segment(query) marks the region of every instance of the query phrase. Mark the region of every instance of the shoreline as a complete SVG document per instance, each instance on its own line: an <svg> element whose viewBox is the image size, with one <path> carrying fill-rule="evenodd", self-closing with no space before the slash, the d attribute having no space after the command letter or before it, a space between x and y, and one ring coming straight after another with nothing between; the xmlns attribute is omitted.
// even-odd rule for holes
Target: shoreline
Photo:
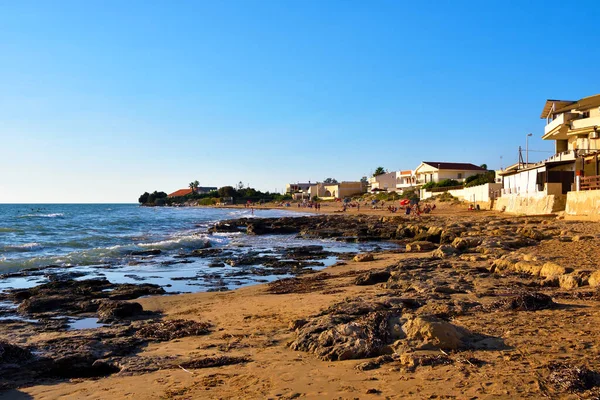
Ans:
<svg viewBox="0 0 600 400"><path fill-rule="evenodd" d="M230 357L248 360L240 364L194 369L174 367L132 375L122 372L97 380L76 379L49 385L24 387L11 393L27 393L35 398L79 397L98 398L133 396L137 398L375 398L382 395L391 398L424 398L443 395L461 397L540 398L556 396L576 398L587 393L572 395L553 386L548 365L556 361L578 363L585 361L586 367L600 370L600 361L593 358L595 346L577 346L581 341L600 342L600 333L571 322L583 319L591 327L600 322L600 297L586 297L592 287L585 285L569 289L542 284L542 278L500 269L495 260L507 255L506 260L526 259L532 267L551 260L558 266L569 259L567 254L584 245L599 249L594 235L600 235L600 227L583 223L573 224L546 218L529 218L471 213L466 216L428 218L445 226L458 225L464 233L477 232L484 237L501 237L505 247L497 247L492 241L477 253L466 248L442 258L432 258L432 250L413 253L376 252L372 261L360 262L354 260L328 267L316 273L282 281L278 284L260 284L225 292L184 294L137 299L144 309L161 315L164 320L181 319L210 323L212 327L208 335L186 337L173 341L150 343L136 355L149 363L169 357L185 360L191 358ZM472 338L461 347L441 350L401 339L394 342L392 355L388 357L362 357L341 361L323 359L313 352L290 348L290 343L302 346L301 340L311 340L306 327L327 321L326 317L342 310L339 305L359 301L367 310L383 300L393 312L393 300L404 302L397 314L409 320L425 315L467 330ZM531 311L505 310L496 304L507 297L539 292L549 294L560 306ZM358 284L360 276L375 278L380 271L390 271L388 280ZM573 277L598 261L593 257L564 275ZM570 241L554 239L543 232L565 232ZM509 268L524 268L513 260ZM573 240L584 235L593 239ZM325 345L317 341L312 344L319 348Z"/></svg>

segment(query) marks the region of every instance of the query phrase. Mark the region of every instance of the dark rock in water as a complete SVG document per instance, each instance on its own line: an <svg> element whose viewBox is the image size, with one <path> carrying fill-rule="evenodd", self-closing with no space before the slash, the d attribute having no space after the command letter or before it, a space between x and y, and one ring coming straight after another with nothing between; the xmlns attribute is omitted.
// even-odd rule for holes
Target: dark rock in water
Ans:
<svg viewBox="0 0 600 400"><path fill-rule="evenodd" d="M94 312L98 309L98 302L93 302L98 299L129 300L143 296L164 294L166 292L160 286L151 284L113 284L105 279L92 279L78 281L74 280L60 281L55 281L27 289L7 290L6 299L12 301L21 303L18 307L18 313L25 314L67 313L74 314ZM105 289L112 289L112 291L105 291Z"/></svg>
<svg viewBox="0 0 600 400"><path fill-rule="evenodd" d="M197 249L192 251L188 256L193 257L210 257L222 254L223 253L223 249L219 248L206 248L202 249Z"/></svg>
<svg viewBox="0 0 600 400"><path fill-rule="evenodd" d="M108 298L115 300L130 300L144 296L153 295L161 295L167 293L159 285L151 284L141 284L137 285L133 284L120 284L114 285L114 289L110 292L106 293Z"/></svg>
<svg viewBox="0 0 600 400"><path fill-rule="evenodd" d="M355 285L373 285L379 283L385 282L391 277L391 273L387 271L370 271L365 273L358 276L355 280Z"/></svg>
<svg viewBox="0 0 600 400"><path fill-rule="evenodd" d="M72 272L59 273L51 274L47 274L46 277L49 281L62 281L73 280L73 279L87 275L88 274L84 272L80 272L70 271Z"/></svg>
<svg viewBox="0 0 600 400"><path fill-rule="evenodd" d="M130 302L103 300L98 307L98 321L102 323L117 321L139 315L143 312L143 307L138 303Z"/></svg>
<svg viewBox="0 0 600 400"><path fill-rule="evenodd" d="M153 249L149 250L132 251L130 254L130 255L135 256L141 256L158 255L162 253L163 252L159 249Z"/></svg>
<svg viewBox="0 0 600 400"><path fill-rule="evenodd" d="M163 321L152 322L145 324L136 332L136 336L145 339L151 339L159 341L168 341L173 339L191 336L197 336L204 335L210 332L211 324L204 322L199 322L188 320L161 320Z"/></svg>

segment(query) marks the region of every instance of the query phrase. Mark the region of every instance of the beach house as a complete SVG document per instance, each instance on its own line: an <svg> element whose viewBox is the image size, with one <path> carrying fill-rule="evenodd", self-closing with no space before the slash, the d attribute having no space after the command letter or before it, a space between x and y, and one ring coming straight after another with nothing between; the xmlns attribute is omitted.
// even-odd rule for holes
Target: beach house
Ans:
<svg viewBox="0 0 600 400"><path fill-rule="evenodd" d="M371 190L396 191L396 183L397 172L389 172L372 177L368 179L369 185L369 190Z"/></svg>
<svg viewBox="0 0 600 400"><path fill-rule="evenodd" d="M468 177L486 172L485 168L469 163L443 162L436 162L424 161L414 170L415 180L417 185L423 185L430 182L434 182L436 183L447 179L456 180L462 183Z"/></svg>
<svg viewBox="0 0 600 400"><path fill-rule="evenodd" d="M401 170L396 172L396 191L401 193L405 190L416 186L416 176L413 170Z"/></svg>
<svg viewBox="0 0 600 400"><path fill-rule="evenodd" d="M542 139L554 141L555 154L541 162L528 164L521 162L499 172L503 182L502 196L503 200L496 204L505 208L510 211L534 214L548 213L564 210L567 205L569 194L581 190L600 188L598 155L600 147L599 129L600 123L600 95L595 95L574 101L549 99L544 103L540 118L546 120Z"/></svg>

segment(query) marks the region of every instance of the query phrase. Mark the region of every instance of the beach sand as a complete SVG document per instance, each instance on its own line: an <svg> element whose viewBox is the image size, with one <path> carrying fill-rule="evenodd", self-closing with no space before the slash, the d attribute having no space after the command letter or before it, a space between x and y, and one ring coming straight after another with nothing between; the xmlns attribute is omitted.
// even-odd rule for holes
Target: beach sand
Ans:
<svg viewBox="0 0 600 400"><path fill-rule="evenodd" d="M162 313L165 319L186 319L210 322L214 327L210 334L148 345L138 356L151 357L173 356L183 359L211 356L247 356L247 363L200 369L171 368L134 376L113 375L95 380L78 379L8 391L4 396L31 396L36 399L249 399L338 399L389 398L393 399L454 398L502 399L523 398L585 398L590 394L572 393L552 385L549 380L551 362L583 364L591 369L600 370L600 329L600 297L561 295L591 290L588 286L567 291L560 288L547 288L560 306L535 312L517 311L474 312L451 317L454 324L501 341L504 346L488 349L471 349L447 352L452 362L448 364L420 366L413 370L397 360L371 370L360 370L355 367L368 360L322 361L313 353L292 350L288 344L297 337L289 325L297 319L308 318L346 299L377 298L391 292L380 285L360 286L355 284L356 274L362 271L379 270L407 259L428 258L430 253L403 253L385 252L375 254L375 260L368 262L351 261L330 267L320 273L327 277L300 293L271 294L266 284L220 293L200 293L138 299L145 309ZM473 291L442 296L442 301L490 303L517 288L525 290L532 280L520 274L475 274L475 268L489 265L490 261L474 259L464 258L464 266L444 270L444 279L460 279L461 272L473 279ZM548 240L540 245L519 250L518 255L531 259L554 256L559 262L566 259L559 240ZM471 213L462 208L441 204L436 214L449 222L481 220L491 212ZM567 250L583 253L582 264L587 269L597 261L600 249L595 239L584 242L569 242ZM584 223L566 225L573 233L595 235L600 233L596 226ZM391 215L380 210L364 210L360 211L372 214ZM323 206L322 212L333 212L337 206ZM493 290L497 292L487 299L484 294ZM532 225L541 227L543 220L534 221ZM571 265L576 267L577 259L570 258ZM436 350L435 354L444 355L444 351Z"/></svg>

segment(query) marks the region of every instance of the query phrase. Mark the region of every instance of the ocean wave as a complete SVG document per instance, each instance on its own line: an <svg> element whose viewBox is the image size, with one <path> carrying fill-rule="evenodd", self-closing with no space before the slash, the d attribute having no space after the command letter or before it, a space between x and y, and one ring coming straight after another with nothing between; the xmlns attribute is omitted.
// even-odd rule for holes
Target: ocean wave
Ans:
<svg viewBox="0 0 600 400"><path fill-rule="evenodd" d="M49 214L27 214L19 216L19 218L60 218L64 217L64 213L51 213Z"/></svg>
<svg viewBox="0 0 600 400"><path fill-rule="evenodd" d="M187 248L187 249L192 248L205 247L210 241L207 236L203 235L193 235L189 236L180 236L167 239L161 241L144 243L138 243L135 245L145 248L149 248L165 250L173 250Z"/></svg>
<svg viewBox="0 0 600 400"><path fill-rule="evenodd" d="M6 253L7 252L26 252L33 251L39 249L43 247L41 244L33 242L34 243L27 243L19 245L11 245L0 247L0 252Z"/></svg>

